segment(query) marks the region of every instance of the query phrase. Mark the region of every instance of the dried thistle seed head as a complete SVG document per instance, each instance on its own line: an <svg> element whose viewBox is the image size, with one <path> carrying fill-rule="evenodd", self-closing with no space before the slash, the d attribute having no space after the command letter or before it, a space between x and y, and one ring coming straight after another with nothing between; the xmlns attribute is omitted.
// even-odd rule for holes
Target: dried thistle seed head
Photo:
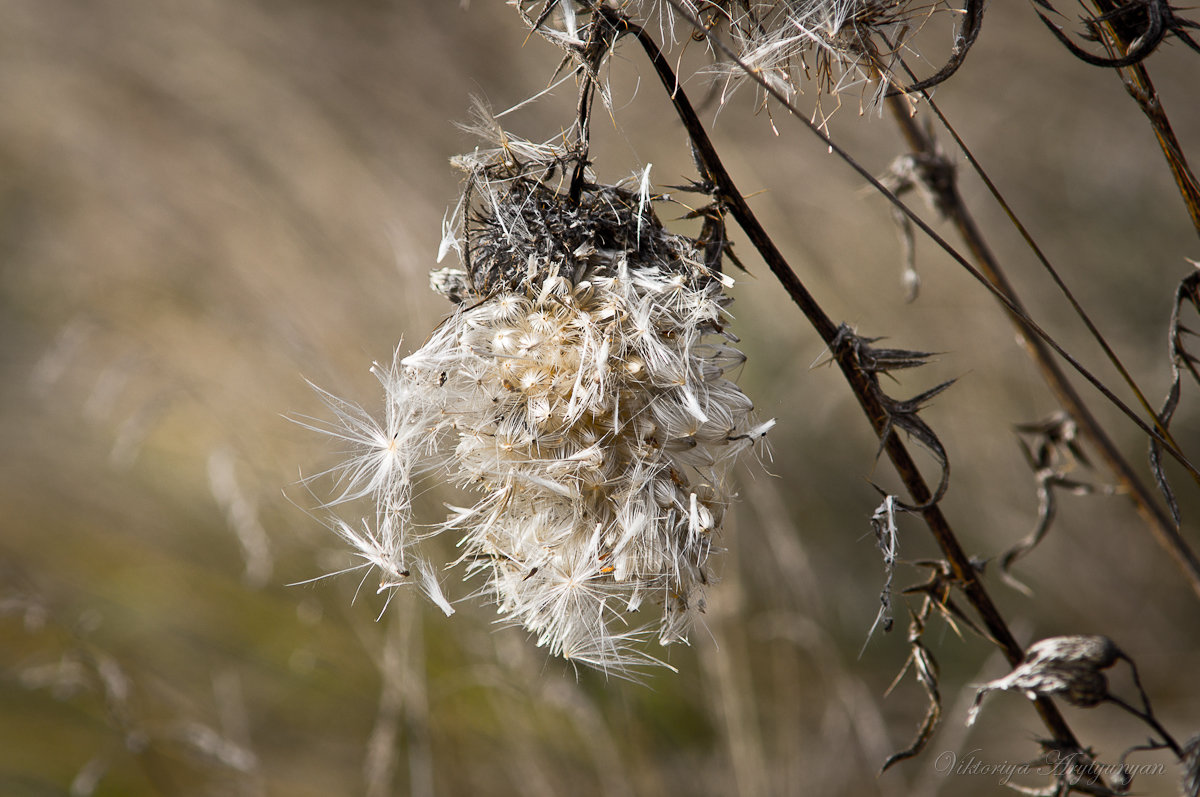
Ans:
<svg viewBox="0 0 1200 797"><path fill-rule="evenodd" d="M749 3L742 0L637 0L618 4L621 13L655 31L666 41L717 36L729 44L741 64L719 57L710 70L730 88L744 80L750 72L787 97L812 84L818 93L833 96L856 89L876 103L887 90L911 82L899 60L917 61L915 38L937 15L961 24L950 61L930 86L952 75L977 33L983 4L967 2L964 14L947 0L778 0ZM592 17L586 10L599 4L581 3L568 14L547 14L550 4L521 0L516 4L530 28L562 48L582 51ZM571 1L555 4L565 10Z"/></svg>
<svg viewBox="0 0 1200 797"><path fill-rule="evenodd" d="M1047 638L1031 645L1027 650L1021 663L1008 675L990 682L979 689L968 717L968 725L974 722L986 694L992 691L1020 690L1031 700L1044 696L1057 696L1078 707L1092 707L1106 700L1109 696L1107 679L1101 671L1110 667L1125 654L1107 637L1078 635Z"/></svg>
<svg viewBox="0 0 1200 797"><path fill-rule="evenodd" d="M385 421L379 424L356 408L327 396L339 419L333 432L359 449L340 472L344 483L335 503L370 496L375 504L376 523L337 527L369 565L382 570L384 589L406 581L404 573L421 572L425 590L444 608L449 606L422 555L421 539L448 530L456 535L467 577L475 577L506 619L529 630L551 653L610 670L653 661L637 644L653 633L664 644L686 640L692 622L704 609L704 589L712 581L708 560L730 501L727 467L773 426L753 420L753 404L727 376L745 357L729 345L726 286L733 282L705 266L700 242L665 230L646 198L621 186L588 184L574 201L552 182L559 154L546 152L521 164L508 146L459 160L469 172L459 220L465 271L436 271L432 285L459 305L419 350L375 371L385 390ZM411 496L433 481L451 482L469 498L441 522L416 522ZM641 606L660 608L656 629L634 616Z"/></svg>
<svg viewBox="0 0 1200 797"><path fill-rule="evenodd" d="M953 10L945 0L789 0L782 2L755 4L732 22L728 31L745 64L787 94L802 90L808 80L819 94L836 97L848 91L857 91L873 104L881 100L886 91L910 82L900 62L905 58L913 60L915 39L939 12ZM745 75L724 65L729 80L739 80Z"/></svg>

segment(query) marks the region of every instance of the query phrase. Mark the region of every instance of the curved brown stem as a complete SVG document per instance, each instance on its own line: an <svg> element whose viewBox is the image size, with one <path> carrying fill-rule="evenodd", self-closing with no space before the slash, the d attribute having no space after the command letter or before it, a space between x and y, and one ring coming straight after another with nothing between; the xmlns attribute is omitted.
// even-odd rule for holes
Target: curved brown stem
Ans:
<svg viewBox="0 0 1200 797"><path fill-rule="evenodd" d="M933 75L922 80L918 80L907 86L890 89L885 96L889 97L900 96L933 88L952 77L965 60L966 56L978 37L981 29L985 8L984 0L966 0L963 10L964 19L961 31L956 39L951 56L947 63Z"/></svg>

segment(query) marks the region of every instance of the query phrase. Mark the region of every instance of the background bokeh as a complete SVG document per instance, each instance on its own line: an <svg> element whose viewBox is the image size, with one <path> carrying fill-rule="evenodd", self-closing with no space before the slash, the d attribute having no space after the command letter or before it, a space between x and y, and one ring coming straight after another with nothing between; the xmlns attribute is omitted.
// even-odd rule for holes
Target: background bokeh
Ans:
<svg viewBox="0 0 1200 797"><path fill-rule="evenodd" d="M934 623L925 637L940 661L946 721L924 756L876 777L883 759L908 743L926 707L911 674L884 696L906 659L905 618L864 648L884 576L869 524L880 486L896 484L839 374L820 364L823 349L744 242L734 313L749 361L739 379L764 416L777 417L772 461L739 471L742 499L723 534L722 578L690 647L660 651L673 667L630 684L550 659L518 629L496 627L494 609L465 602L450 620L416 595L401 594L389 605L354 573L313 581L353 564L300 479L337 463L336 445L287 419L328 414L306 380L373 409L380 397L368 365L419 343L448 307L425 286L458 182L447 158L476 144L457 127L475 94L502 110L547 87L559 58L500 2L201 0L4 0L0 14L0 749L0 795L857 794L1006 793L996 776L942 774L949 752L991 763L1029 759L1042 728L1022 697L995 696L969 733L962 722L975 685L1008 669L983 641ZM972 554L991 557L1022 537L1037 519L1034 486L1011 427L1048 416L1055 407L992 299L928 242L918 241L921 298L904 303L898 237L886 206L795 122L760 107L747 87L721 107L701 76L687 83L741 187L828 314L902 347L940 352L933 365L902 375L893 392L902 397L959 378L923 415L942 436L955 470L945 510ZM1154 400L1167 388L1166 325L1173 290L1199 249L1150 131L1114 76L1073 60L1023 4L992 3L977 48L936 98ZM1058 633L1106 633L1134 658L1164 724L1181 738L1200 731L1200 630L1196 598L1121 496L1065 497L1052 536L1018 568L1033 596L989 584L1023 642ZM684 138L647 64L627 45L612 63L613 111L596 118L596 172L614 181L650 164L660 186L692 176ZM1035 317L1109 382L1113 376L975 179L964 173L963 189ZM1196 54L1167 44L1149 62L1184 149L1200 158ZM872 172L881 173L902 148L890 122L844 95L828 127ZM1111 707L1066 713L1080 737L1110 761L1148 733ZM505 119L516 134L548 141L571 123L571 85ZM1141 794L1173 794L1178 771L1164 753L1138 756L1166 770L1135 782ZM1144 440L1097 399L1093 404L1133 460L1144 462ZM1175 431L1186 451L1200 450L1194 390L1187 392ZM907 562L934 554L923 527L902 520L900 554ZM1180 480L1187 540L1197 546L1195 488ZM896 586L918 582L925 572L905 565Z"/></svg>

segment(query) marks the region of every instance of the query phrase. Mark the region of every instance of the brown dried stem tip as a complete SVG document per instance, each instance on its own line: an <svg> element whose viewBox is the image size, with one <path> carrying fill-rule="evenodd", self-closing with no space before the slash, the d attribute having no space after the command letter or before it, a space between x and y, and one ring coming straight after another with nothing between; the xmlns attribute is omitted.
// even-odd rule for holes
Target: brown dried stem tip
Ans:
<svg viewBox="0 0 1200 797"><path fill-rule="evenodd" d="M1200 23L1180 17L1167 0L1091 0L1097 14L1085 20L1085 38L1101 42L1109 52L1109 57L1091 54L1072 42L1058 26L1039 12L1040 17L1054 35L1077 57L1089 64L1118 69L1126 89L1150 122L1195 228L1200 232L1200 185L1190 167L1171 125L1165 109L1145 66L1146 59L1168 35L1173 35L1194 51L1200 52L1200 44L1186 31L1200 28ZM1034 0L1041 6L1057 14L1048 0Z"/></svg>

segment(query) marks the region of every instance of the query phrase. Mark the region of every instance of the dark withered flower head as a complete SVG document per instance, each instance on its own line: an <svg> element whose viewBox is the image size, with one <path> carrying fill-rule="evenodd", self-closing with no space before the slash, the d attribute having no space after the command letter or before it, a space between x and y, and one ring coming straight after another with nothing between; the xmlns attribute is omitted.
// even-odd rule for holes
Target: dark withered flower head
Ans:
<svg viewBox="0 0 1200 797"><path fill-rule="evenodd" d="M459 250L463 267L435 271L430 283L456 306L420 349L374 369L385 390L384 421L329 396L340 423L332 431L357 449L341 471L343 488L334 503L369 497L375 503L375 523L337 525L338 530L383 577L381 589L401 585L415 574L437 604L452 611L422 550L421 540L445 531L456 535L465 577L479 576L502 616L530 630L553 654L615 671L653 659L637 646L652 630L635 614L641 605L662 607L655 633L663 644L684 640L697 613L704 609L710 554L732 495L726 472L735 458L763 438L774 422L756 423L751 400L725 375L745 361L727 328L730 279L705 264L703 244L665 229L653 210L647 179L632 187L584 181L577 198L565 192L575 166L564 151L510 137L485 113L481 128L496 146L454 159L466 174L464 196L448 221L444 252ZM453 482L472 499L437 522L414 518L412 496L434 482Z"/></svg>
<svg viewBox="0 0 1200 797"><path fill-rule="evenodd" d="M978 691L968 717L968 725L974 722L986 694L992 691L1020 691L1032 700L1044 696L1057 696L1076 706L1091 707L1103 702L1109 695L1107 678L1102 671L1113 666L1123 655L1118 647L1108 638L1101 636L1076 635L1046 638L1030 646L1020 664L1008 675L984 684Z"/></svg>

